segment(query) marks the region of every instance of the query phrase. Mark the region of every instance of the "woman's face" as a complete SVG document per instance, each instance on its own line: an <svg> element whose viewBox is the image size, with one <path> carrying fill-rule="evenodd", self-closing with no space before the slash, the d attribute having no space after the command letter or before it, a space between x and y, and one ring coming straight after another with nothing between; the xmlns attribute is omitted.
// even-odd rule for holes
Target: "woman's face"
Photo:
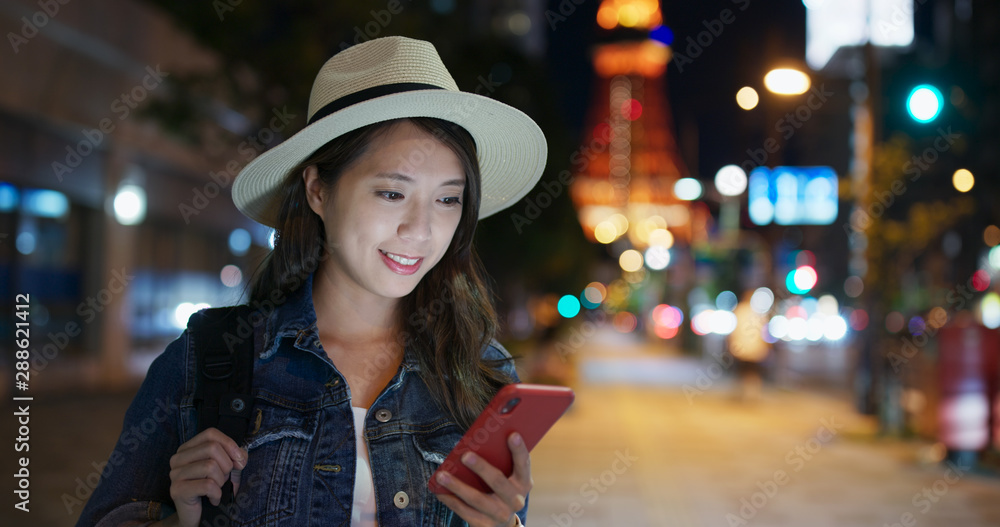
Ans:
<svg viewBox="0 0 1000 527"><path fill-rule="evenodd" d="M376 138L363 155L343 172L332 188L324 188L315 167L309 167L304 175L310 208L319 215L324 223L330 256L321 269L349 294L398 299L410 293L425 274L439 262L449 247L461 217L465 175L458 157L445 145L405 119Z"/></svg>

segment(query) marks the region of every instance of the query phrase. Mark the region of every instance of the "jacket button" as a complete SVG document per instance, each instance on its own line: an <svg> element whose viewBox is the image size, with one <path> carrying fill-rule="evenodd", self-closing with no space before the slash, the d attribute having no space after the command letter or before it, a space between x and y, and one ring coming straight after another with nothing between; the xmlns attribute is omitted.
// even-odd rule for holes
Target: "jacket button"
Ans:
<svg viewBox="0 0 1000 527"><path fill-rule="evenodd" d="M402 509L407 507L409 503L409 497L404 491L400 491L395 494L394 499L394 503L397 508Z"/></svg>
<svg viewBox="0 0 1000 527"><path fill-rule="evenodd" d="M375 414L375 418L380 422L384 423L390 420L392 416L391 412L386 409L379 409ZM398 493L397 496L398 498Z"/></svg>

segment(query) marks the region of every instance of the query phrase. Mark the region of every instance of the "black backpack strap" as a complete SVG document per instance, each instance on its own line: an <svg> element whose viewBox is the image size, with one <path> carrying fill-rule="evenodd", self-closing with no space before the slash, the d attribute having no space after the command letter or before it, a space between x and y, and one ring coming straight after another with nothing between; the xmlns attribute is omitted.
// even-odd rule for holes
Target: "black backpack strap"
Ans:
<svg viewBox="0 0 1000 527"><path fill-rule="evenodd" d="M246 305L206 309L192 315L188 323L189 341L192 345L195 355L197 375L194 402L199 422L199 432L211 427L219 429L242 447L250 423L253 403L252 388L252 378L254 359L254 328L250 323L251 308ZM228 480L222 490L222 501L218 507L212 505L207 498L203 498L202 524L217 525L229 525L228 509L233 499L233 485Z"/></svg>

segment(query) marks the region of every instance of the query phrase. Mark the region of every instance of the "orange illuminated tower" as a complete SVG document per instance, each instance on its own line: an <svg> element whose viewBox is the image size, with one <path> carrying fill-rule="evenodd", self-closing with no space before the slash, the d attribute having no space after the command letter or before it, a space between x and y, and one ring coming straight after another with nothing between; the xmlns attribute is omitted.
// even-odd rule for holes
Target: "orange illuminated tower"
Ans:
<svg viewBox="0 0 1000 527"><path fill-rule="evenodd" d="M626 236L634 247L643 248L668 236L668 248L674 236L690 241L692 231L689 206L674 197L673 188L676 180L689 175L679 154L674 134L671 110L665 94L665 71L672 54L668 44L647 37L663 25L658 0L602 0L597 17L599 26L618 38L594 47L593 62L597 77L584 140L578 155L572 160L575 178L570 192L584 232L589 240L608 243Z"/></svg>

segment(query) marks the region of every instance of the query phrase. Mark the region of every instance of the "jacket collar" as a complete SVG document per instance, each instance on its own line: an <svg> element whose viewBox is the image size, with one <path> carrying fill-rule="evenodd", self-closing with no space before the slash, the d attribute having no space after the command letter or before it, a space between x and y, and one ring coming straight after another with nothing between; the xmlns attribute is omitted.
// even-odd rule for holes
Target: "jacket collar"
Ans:
<svg viewBox="0 0 1000 527"><path fill-rule="evenodd" d="M269 356L277 350L279 341L285 338L293 338L295 348L315 354L328 361L329 359L321 346L318 333L317 322L312 293L313 278L314 274L310 274L298 289L287 295L283 295L274 302L275 306L268 318L266 328L267 339L262 358ZM419 370L417 358L411 346L407 345L404 351L402 366L411 371Z"/></svg>

